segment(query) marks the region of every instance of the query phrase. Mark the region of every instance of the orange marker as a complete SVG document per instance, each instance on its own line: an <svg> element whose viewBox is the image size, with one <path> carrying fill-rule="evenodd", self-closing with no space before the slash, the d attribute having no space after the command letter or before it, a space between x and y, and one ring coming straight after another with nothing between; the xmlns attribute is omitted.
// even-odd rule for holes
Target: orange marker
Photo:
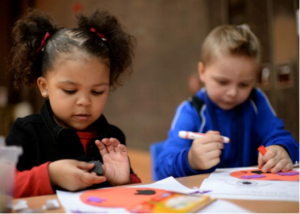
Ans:
<svg viewBox="0 0 300 214"><path fill-rule="evenodd" d="M265 145L261 145L258 149L259 152L264 156L267 151L264 146Z"/></svg>

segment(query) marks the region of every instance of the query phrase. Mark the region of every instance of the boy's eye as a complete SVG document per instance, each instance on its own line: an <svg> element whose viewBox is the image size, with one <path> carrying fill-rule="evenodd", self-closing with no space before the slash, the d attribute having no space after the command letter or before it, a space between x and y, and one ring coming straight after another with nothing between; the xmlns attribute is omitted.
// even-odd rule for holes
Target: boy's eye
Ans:
<svg viewBox="0 0 300 214"><path fill-rule="evenodd" d="M226 85L227 83L227 81L219 81L217 82L221 85Z"/></svg>
<svg viewBox="0 0 300 214"><path fill-rule="evenodd" d="M249 86L249 84L246 84L242 83L241 82L240 87L244 88Z"/></svg>
<svg viewBox="0 0 300 214"><path fill-rule="evenodd" d="M69 94L73 94L77 91L75 90L63 90L65 93Z"/></svg>

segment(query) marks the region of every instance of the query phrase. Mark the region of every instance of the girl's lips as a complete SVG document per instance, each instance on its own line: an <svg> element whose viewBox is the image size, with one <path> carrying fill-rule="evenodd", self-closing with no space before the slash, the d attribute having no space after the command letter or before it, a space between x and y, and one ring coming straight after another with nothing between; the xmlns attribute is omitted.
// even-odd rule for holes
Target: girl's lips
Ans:
<svg viewBox="0 0 300 214"><path fill-rule="evenodd" d="M81 120L85 120L88 119L89 115L75 115L76 118Z"/></svg>

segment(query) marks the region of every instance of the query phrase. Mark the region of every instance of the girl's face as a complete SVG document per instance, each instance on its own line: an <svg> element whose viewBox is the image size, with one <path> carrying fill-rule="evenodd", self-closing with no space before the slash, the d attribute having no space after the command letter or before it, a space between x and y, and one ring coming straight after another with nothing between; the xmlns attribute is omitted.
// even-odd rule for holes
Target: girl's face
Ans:
<svg viewBox="0 0 300 214"><path fill-rule="evenodd" d="M242 56L220 56L205 67L200 61L198 68L200 78L205 84L208 95L213 102L218 105L221 109L225 110L229 110L242 103L247 99L253 87L255 82L256 72L258 68L258 64L253 58Z"/></svg>
<svg viewBox="0 0 300 214"><path fill-rule="evenodd" d="M37 82L43 97L49 97L50 104L53 111L56 122L63 127L70 127L80 131L88 131L91 124L97 120L101 115L104 109L107 100L109 89L109 79L110 71L108 65L98 60L100 59L95 57L90 57L86 55L81 55L75 59L67 59L56 62L53 70L47 72L46 76L38 78Z"/></svg>

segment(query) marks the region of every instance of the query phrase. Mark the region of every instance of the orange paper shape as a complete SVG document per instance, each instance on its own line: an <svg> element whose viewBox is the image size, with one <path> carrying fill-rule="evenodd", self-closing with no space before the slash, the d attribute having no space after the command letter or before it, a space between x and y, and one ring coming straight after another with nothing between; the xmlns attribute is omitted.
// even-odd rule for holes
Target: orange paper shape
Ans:
<svg viewBox="0 0 300 214"><path fill-rule="evenodd" d="M94 206L100 207L121 208L126 208L129 212L140 213L183 213L196 211L202 208L210 203L214 201L214 199L212 199L208 196L200 195L192 195L174 192L165 190L150 188L120 188L116 187L116 188L99 189L95 190L90 190L85 192L80 195L80 199L83 203Z"/></svg>
<svg viewBox="0 0 300 214"><path fill-rule="evenodd" d="M90 190L80 195L80 199L83 203L95 206L104 207L110 207L115 208L119 207L126 208L130 208L137 204L141 203L168 191L164 190L150 188L109 188L105 189L102 189ZM100 203L95 202L87 200L91 197L97 197L101 199L106 199ZM148 194L147 195L147 191L151 193L152 191L156 192L153 194ZM139 191L139 194L135 194L138 193Z"/></svg>
<svg viewBox="0 0 300 214"><path fill-rule="evenodd" d="M259 169L253 169L249 170L245 170L237 171L230 173L230 176L240 179L245 180L272 180L289 181L299 181L299 174L297 175L289 176L285 176L279 175L275 173L253 173L253 171L262 171ZM266 177L260 178L252 178L250 179L244 178L241 176L250 176L253 175L262 175ZM292 170L288 172L296 172L298 171Z"/></svg>

